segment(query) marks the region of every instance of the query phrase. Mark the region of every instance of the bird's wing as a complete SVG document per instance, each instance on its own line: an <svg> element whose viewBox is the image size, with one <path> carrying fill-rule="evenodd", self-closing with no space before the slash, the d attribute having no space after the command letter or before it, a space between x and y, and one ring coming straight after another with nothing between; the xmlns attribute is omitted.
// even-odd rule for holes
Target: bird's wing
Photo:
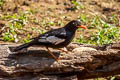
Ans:
<svg viewBox="0 0 120 80"><path fill-rule="evenodd" d="M65 41L66 40L55 36L50 36L45 39L51 43L56 45Z"/></svg>
<svg viewBox="0 0 120 80"><path fill-rule="evenodd" d="M53 31L47 33L42 36L41 35L38 39L38 42L43 43L50 43L56 45L65 41L66 36L66 32L63 30L58 30L56 31L57 30Z"/></svg>

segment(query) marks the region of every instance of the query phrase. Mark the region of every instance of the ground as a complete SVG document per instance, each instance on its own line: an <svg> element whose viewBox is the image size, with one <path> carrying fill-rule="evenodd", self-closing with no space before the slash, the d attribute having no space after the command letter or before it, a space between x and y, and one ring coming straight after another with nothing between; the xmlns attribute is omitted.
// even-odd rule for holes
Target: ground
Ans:
<svg viewBox="0 0 120 80"><path fill-rule="evenodd" d="M72 41L75 42L83 43L96 44L105 44L109 43L118 42L120 39L120 30L119 32L120 26L120 0L0 0L0 42L3 43L24 43L28 42L33 38L51 29L62 27L70 21L76 19L81 20L82 24L86 26L87 26L87 30L85 30L79 29L76 34L75 39Z"/></svg>

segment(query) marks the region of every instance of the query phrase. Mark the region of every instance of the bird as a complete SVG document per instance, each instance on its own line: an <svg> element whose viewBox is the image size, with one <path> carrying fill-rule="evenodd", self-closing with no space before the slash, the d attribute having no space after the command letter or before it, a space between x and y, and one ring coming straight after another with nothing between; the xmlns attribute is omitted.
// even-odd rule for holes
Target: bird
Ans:
<svg viewBox="0 0 120 80"><path fill-rule="evenodd" d="M16 47L15 46L14 52L16 52L25 48L27 48L31 46L37 45L38 46L45 46L48 51L49 54L57 61L59 60L50 50L49 48L57 49L65 47L71 43L75 35L77 29L80 28L86 29L86 26L81 25L81 22L78 20L73 20L71 21L63 27L55 29L53 29L43 34L41 34L33 39L33 40L27 43L20 45Z"/></svg>

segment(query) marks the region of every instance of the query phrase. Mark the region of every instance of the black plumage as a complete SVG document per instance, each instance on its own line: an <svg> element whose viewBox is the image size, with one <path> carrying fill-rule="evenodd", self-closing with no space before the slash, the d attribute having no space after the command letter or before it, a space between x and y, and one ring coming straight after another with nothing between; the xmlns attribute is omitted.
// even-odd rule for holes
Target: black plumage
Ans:
<svg viewBox="0 0 120 80"><path fill-rule="evenodd" d="M68 23L65 27L60 28L51 30L43 34L40 34L38 37L34 38L35 39L30 42L19 46L14 49L15 52L21 50L21 49L29 47L34 45L45 46L48 50L51 55L56 59L57 59L48 48L48 47L55 48L60 48L65 47L73 40L76 30L80 27L85 29L87 27L82 26L80 22L81 21L73 20L72 21Z"/></svg>

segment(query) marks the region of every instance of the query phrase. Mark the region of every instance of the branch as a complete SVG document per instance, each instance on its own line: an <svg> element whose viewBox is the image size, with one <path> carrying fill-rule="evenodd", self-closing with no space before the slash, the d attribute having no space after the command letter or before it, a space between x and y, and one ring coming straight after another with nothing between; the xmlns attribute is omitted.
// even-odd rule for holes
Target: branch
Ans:
<svg viewBox="0 0 120 80"><path fill-rule="evenodd" d="M15 47L17 45L13 45L1 44L0 47L0 74L1 78L6 79L12 80L13 79L19 79L21 80L26 79L31 80L47 79L52 79L63 80L67 79L71 80L76 79L83 79L101 77L105 77L119 74L120 72L120 43L116 43L99 46L84 44L71 43L67 48L68 49L68 53L61 53L57 50L55 50L51 49L51 51L55 53L53 54L62 59L57 62L50 56L45 48L39 47L32 47L27 50L27 52L21 52L15 53L11 52L11 49Z"/></svg>

